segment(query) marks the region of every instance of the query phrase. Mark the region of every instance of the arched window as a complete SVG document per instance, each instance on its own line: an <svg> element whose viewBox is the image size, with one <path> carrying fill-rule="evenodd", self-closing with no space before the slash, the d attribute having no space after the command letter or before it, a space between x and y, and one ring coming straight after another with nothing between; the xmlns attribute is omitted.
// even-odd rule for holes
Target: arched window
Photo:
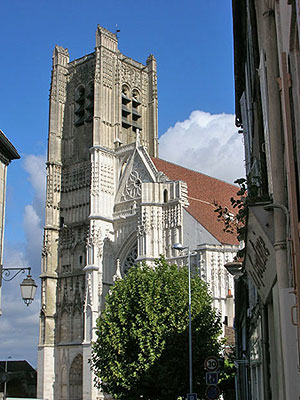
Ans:
<svg viewBox="0 0 300 400"><path fill-rule="evenodd" d="M88 87L87 99L86 110L87 113L86 118L86 122L92 122L94 114L94 82L90 82L89 86Z"/></svg>
<svg viewBox="0 0 300 400"><path fill-rule="evenodd" d="M140 121L141 117L140 110L141 101L140 100L140 95L139 93L135 88L132 92L132 124L133 130L135 133L137 129L141 130L141 125Z"/></svg>
<svg viewBox="0 0 300 400"><path fill-rule="evenodd" d="M136 262L137 256L137 245L135 245L127 254L127 255L123 263L122 273L123 277Z"/></svg>
<svg viewBox="0 0 300 400"><path fill-rule="evenodd" d="M86 257L85 248L82 244L77 244L74 249L72 254L73 260L72 265L74 270L82 269L85 265L86 261Z"/></svg>
<svg viewBox="0 0 300 400"><path fill-rule="evenodd" d="M60 318L60 342L64 342L65 343L70 341L70 318L69 314L65 311L63 311Z"/></svg>
<svg viewBox="0 0 300 400"><path fill-rule="evenodd" d="M122 88L122 97L121 101L122 107L122 127L126 129L130 128L131 126L131 100L130 93L129 89L127 85L123 85Z"/></svg>
<svg viewBox="0 0 300 400"><path fill-rule="evenodd" d="M72 342L82 342L83 334L82 314L79 309L76 309L73 314L72 319Z"/></svg>
<svg viewBox="0 0 300 400"><path fill-rule="evenodd" d="M89 341L88 342L92 339L92 313L91 308L88 304L86 311L85 329L85 341Z"/></svg>
<svg viewBox="0 0 300 400"><path fill-rule="evenodd" d="M75 98L75 125L78 126L84 124L85 112L85 88L82 84L76 89Z"/></svg>
<svg viewBox="0 0 300 400"><path fill-rule="evenodd" d="M82 400L82 391L83 369L83 359L81 354L78 354L75 359L74 359L70 368L69 379L69 400Z"/></svg>
<svg viewBox="0 0 300 400"><path fill-rule="evenodd" d="M61 374L60 376L61 382L60 386L61 396L61 400L67 400L67 373L66 368L64 365L61 370Z"/></svg>
<svg viewBox="0 0 300 400"><path fill-rule="evenodd" d="M164 203L167 203L168 201L168 191L166 188L163 193L163 199Z"/></svg>

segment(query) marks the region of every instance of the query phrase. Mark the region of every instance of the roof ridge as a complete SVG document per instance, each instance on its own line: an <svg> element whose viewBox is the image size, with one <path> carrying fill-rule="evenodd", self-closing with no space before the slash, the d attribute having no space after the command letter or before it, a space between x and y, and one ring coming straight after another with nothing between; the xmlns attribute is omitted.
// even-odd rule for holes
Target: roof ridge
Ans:
<svg viewBox="0 0 300 400"><path fill-rule="evenodd" d="M209 202L204 200L198 199L200 198L196 198L189 196L188 195L188 199L190 199L204 203L212 206L215 207L215 204Z"/></svg>

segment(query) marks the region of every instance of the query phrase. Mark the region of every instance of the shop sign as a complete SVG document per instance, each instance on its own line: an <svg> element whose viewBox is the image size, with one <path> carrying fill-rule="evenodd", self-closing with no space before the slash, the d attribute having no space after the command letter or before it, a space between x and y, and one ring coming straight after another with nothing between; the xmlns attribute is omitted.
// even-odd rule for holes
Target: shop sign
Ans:
<svg viewBox="0 0 300 400"><path fill-rule="evenodd" d="M246 256L245 263L245 267L248 273L256 287L262 300L266 302L271 289L274 283L276 276L276 271L275 256L273 246L274 241L273 234L273 212L266 211L262 205L260 206L250 206L249 209L247 229Z"/></svg>

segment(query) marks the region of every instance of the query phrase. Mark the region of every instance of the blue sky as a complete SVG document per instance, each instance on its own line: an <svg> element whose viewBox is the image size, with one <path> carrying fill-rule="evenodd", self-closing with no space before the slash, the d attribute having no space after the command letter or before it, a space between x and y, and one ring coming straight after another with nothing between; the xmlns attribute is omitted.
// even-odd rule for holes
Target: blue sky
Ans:
<svg viewBox="0 0 300 400"><path fill-rule="evenodd" d="M12 162L8 169L7 201L4 264L12 266L19 263L33 266L34 278L38 280L40 265L40 250L43 219L44 183L44 161L47 145L48 115L48 101L53 47L57 44L68 48L71 60L94 51L96 28L98 24L114 32L117 24L119 30L119 48L122 53L144 63L151 52L156 56L158 67L159 124L159 134L161 142L161 157L231 182L243 174L241 141L234 126L234 96L233 81L231 0L188 0L184 2L176 0L125 0L96 1L92 0L53 1L39 0L11 0L2 2L0 7L1 19L0 31L2 56L0 80L1 87L0 106L0 127L20 153L21 159ZM36 356L38 301L29 308L20 303L18 283L3 284L3 315L0 319L0 357L27 358L36 366ZM184 147L179 155L171 143L184 136ZM195 153L193 160L187 154ZM20 337L26 345L20 345Z"/></svg>

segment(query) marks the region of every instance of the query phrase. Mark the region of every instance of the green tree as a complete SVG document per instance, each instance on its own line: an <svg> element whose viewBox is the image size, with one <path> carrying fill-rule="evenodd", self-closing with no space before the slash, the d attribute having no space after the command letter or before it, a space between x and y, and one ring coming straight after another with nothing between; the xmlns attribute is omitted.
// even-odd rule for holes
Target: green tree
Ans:
<svg viewBox="0 0 300 400"><path fill-rule="evenodd" d="M175 265L168 265L161 256L153 269L145 264L132 267L124 279L117 281L106 299L106 306L97 324L97 340L94 344L91 363L97 378L96 385L117 399L137 399L142 400L175 399L181 396L185 397L189 390L188 347L188 268L179 268ZM212 299L206 284L197 276L193 276L191 281L192 301L193 374L193 391L198 393L199 398L204 397L206 387L205 380L204 361L207 356L212 355L218 356L221 348L218 338L221 332L220 318L212 307Z"/></svg>

